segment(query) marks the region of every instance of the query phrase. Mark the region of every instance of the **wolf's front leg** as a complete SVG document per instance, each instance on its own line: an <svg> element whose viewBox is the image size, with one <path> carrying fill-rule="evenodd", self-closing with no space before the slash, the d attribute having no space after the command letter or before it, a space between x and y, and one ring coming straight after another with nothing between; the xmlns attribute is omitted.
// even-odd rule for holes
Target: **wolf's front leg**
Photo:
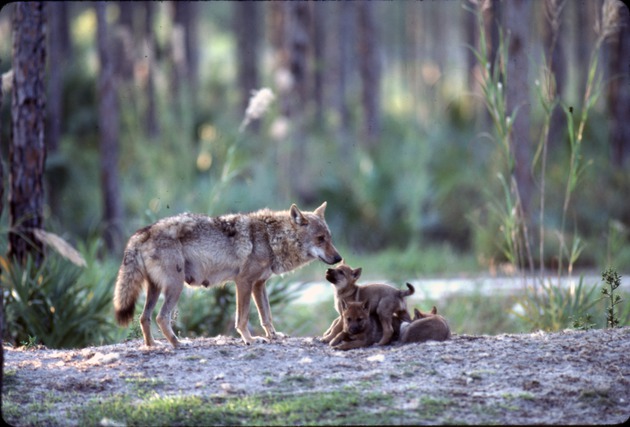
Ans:
<svg viewBox="0 0 630 427"><path fill-rule="evenodd" d="M272 323L272 318L270 306L266 289L265 280L259 280L253 284L253 292L254 300L258 310L260 322L266 333L267 338L270 340L277 338L284 338L286 335L276 331Z"/></svg>
<svg viewBox="0 0 630 427"><path fill-rule="evenodd" d="M248 323L250 303L252 289L250 284L246 281L236 281L236 313L235 328L241 336L245 344L250 345L254 340L248 329Z"/></svg>

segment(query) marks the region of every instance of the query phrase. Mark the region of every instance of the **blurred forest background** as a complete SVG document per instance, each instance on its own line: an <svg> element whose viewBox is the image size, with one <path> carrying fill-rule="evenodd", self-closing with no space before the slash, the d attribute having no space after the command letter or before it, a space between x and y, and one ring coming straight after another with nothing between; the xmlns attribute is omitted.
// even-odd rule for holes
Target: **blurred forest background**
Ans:
<svg viewBox="0 0 630 427"><path fill-rule="evenodd" d="M58 234L78 247L88 262L90 280L111 287L126 239L137 229L160 218L185 211L215 214L252 211L263 207L286 210L293 201L306 210L328 201L327 218L340 253L370 276L409 279L434 274L531 271L569 273L575 268L599 271L609 265L625 271L630 267L630 63L629 11L619 0L478 1L328 2L53 2L38 5L45 52L42 101L45 124L39 149L45 153L44 188L39 227ZM7 244L18 218L10 219L6 197L11 191L10 145L12 140L12 67L16 59L16 3L0 10L0 73L4 74L0 132L3 184L2 242ZM252 91L270 87L276 98L266 113L240 130ZM4 258L5 278L12 268ZM103 290L103 302L112 294Z"/></svg>

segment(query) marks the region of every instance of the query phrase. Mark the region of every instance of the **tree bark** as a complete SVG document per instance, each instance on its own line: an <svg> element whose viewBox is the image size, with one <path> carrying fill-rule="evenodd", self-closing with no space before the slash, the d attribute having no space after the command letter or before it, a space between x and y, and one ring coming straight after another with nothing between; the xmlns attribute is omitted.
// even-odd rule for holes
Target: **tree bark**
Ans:
<svg viewBox="0 0 630 427"><path fill-rule="evenodd" d="M238 70L238 85L240 92L240 101L239 106L241 115L244 115L247 108L252 91L259 88L258 54L260 34L259 23L261 14L260 11L260 3L256 1L241 1L233 3L234 11L234 30L236 34L237 44ZM258 130L258 120L250 125L254 131Z"/></svg>
<svg viewBox="0 0 630 427"><path fill-rule="evenodd" d="M362 87L363 133L364 146L369 152L373 152L378 143L381 132L381 113L380 108L381 102L381 69L379 57L379 40L376 22L376 2L359 2L355 5L358 9L359 45L359 59Z"/></svg>
<svg viewBox="0 0 630 427"><path fill-rule="evenodd" d="M564 51L564 44L560 40L563 34L561 30L562 18L562 10L558 10L559 6L558 2L550 0L545 0L545 15L543 19L544 25L544 47L547 64L554 79L554 84L547 89L552 97L562 97L567 72ZM557 147L561 145L561 140L564 134L565 124L565 115L561 108L556 108L552 113L549 132L549 143L553 146Z"/></svg>
<svg viewBox="0 0 630 427"><path fill-rule="evenodd" d="M42 243L35 238L31 229L43 227L43 216L44 194L43 178L46 155L46 148L44 144L45 100L45 89L44 76L46 60L45 31L45 2L19 2L15 4L13 24L13 80L11 113L12 117L12 141L9 147L10 174L9 211L11 229L9 233L9 258L24 263L30 253L38 265L44 258Z"/></svg>
<svg viewBox="0 0 630 427"><path fill-rule="evenodd" d="M67 8L67 4L63 2L52 2L48 7L50 27L49 38L48 60L49 64L48 69L48 97L47 101L48 109L48 124L46 130L47 150L49 154L57 150L62 131L63 115L63 74L67 60L64 54L64 50L68 47L63 45L64 41L64 34L67 30L64 27L65 15Z"/></svg>
<svg viewBox="0 0 630 427"><path fill-rule="evenodd" d="M197 73L198 63L197 28L197 6L196 2L190 1L174 1L173 4L174 9L173 13L173 28L177 31L181 31L181 39L175 40L175 46L173 46L175 66L175 86L179 89L179 84L184 80L194 100L196 91L198 77Z"/></svg>
<svg viewBox="0 0 630 427"><path fill-rule="evenodd" d="M608 103L610 122L610 138L612 163L617 169L622 170L630 164L630 127L627 122L630 115L630 20L628 7L620 7L621 27L618 34L608 42L609 56L609 70L610 82L608 86Z"/></svg>
<svg viewBox="0 0 630 427"><path fill-rule="evenodd" d="M512 128L511 139L511 148L514 160L514 169L513 173L517 184L525 218L529 218L530 202L531 202L533 181L530 171L532 154L532 146L529 134L530 128L530 112L528 71L530 54L528 50L530 46L529 40L530 36L531 14L532 3L527 0L513 0L506 9L506 26L509 32L508 60L507 69L507 117L511 116L516 108L518 111Z"/></svg>
<svg viewBox="0 0 630 427"><path fill-rule="evenodd" d="M147 66L147 73L146 90L147 102L145 116L146 133L148 137L153 139L158 137L160 131L157 117L155 93L154 68L156 65L155 57L156 53L155 39L153 31L153 18L154 14L152 1L144 1L145 11L145 25L144 29L145 47L145 54Z"/></svg>
<svg viewBox="0 0 630 427"><path fill-rule="evenodd" d="M353 50L353 39L356 32L355 18L356 12L356 3L344 1L335 3L337 10L337 26L336 31L337 35L336 40L337 48L333 71L336 77L335 88L333 96L335 108L338 118L338 132L342 158L348 158L350 152L351 140L350 136L351 124L351 117L349 103L349 85L352 66Z"/></svg>
<svg viewBox="0 0 630 427"><path fill-rule="evenodd" d="M111 43L106 22L106 12L107 2L99 1L96 6L97 18L97 39L100 70L98 78L98 114L101 188L103 201L104 238L108 249L113 252L119 249L122 243L121 223L122 211L120 200L118 170L119 148L119 111L115 55L112 55Z"/></svg>

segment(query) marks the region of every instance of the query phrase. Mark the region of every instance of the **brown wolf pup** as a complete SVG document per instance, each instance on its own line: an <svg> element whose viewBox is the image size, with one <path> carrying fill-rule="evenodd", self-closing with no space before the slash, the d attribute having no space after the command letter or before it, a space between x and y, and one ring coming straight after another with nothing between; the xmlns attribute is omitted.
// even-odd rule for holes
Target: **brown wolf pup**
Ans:
<svg viewBox="0 0 630 427"><path fill-rule="evenodd" d="M430 341L428 340L443 341L449 339L451 335L450 329L445 318L437 314L437 309L434 305L430 313L423 313L417 309L414 309L414 319L410 324L401 326L401 337L400 341L403 343L420 342Z"/></svg>
<svg viewBox="0 0 630 427"><path fill-rule="evenodd" d="M164 301L156 320L163 334L175 348L179 343L171 328L171 314L182 292L183 284L206 287L231 281L236 283L236 328L245 343L250 344L254 339L247 328L250 300L253 295L267 339L276 338L276 332L273 326L265 282L271 275L289 272L318 258L329 265L341 261L341 257L333 245L329 229L324 218L325 202L313 212L301 212L295 204L287 211L271 211L266 209L247 214L234 214L215 217L186 213L163 219L136 232L128 241L115 286L114 303L116 318L119 324L127 325L133 317L135 303L143 286L147 288L147 296L140 322L146 346L155 345L150 328L151 314L157 304L160 293L164 294Z"/></svg>
<svg viewBox="0 0 630 427"><path fill-rule="evenodd" d="M343 310L342 302L361 301L366 301L368 305L370 314L376 314L380 322L382 330L382 336L377 345L386 345L391 341L394 335L393 319L396 318L401 321L411 322L411 318L407 310L404 297L414 294L414 287L407 282L408 291L403 291L386 284L372 284L360 286L355 285L362 272L361 268L353 269L344 263L336 268L327 270L326 278L335 288L335 307L340 316ZM336 319L325 333L321 340L328 343L343 331L343 322L341 316Z"/></svg>
<svg viewBox="0 0 630 427"><path fill-rule="evenodd" d="M378 318L375 314L370 315L368 301L352 301L348 302L341 300L342 312L341 316L342 322L342 332L336 335L330 344L333 348L341 350L346 350L370 346L380 340L383 334L383 330ZM399 327L399 321L397 326Z"/></svg>

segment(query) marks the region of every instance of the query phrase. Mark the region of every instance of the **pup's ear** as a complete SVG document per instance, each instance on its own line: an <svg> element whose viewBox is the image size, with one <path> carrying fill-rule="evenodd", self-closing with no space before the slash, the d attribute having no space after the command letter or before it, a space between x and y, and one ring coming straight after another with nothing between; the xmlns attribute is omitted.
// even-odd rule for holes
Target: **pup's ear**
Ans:
<svg viewBox="0 0 630 427"><path fill-rule="evenodd" d="M290 214L291 218L295 224L300 225L306 225L308 222L306 218L295 204L292 204L290 208Z"/></svg>
<svg viewBox="0 0 630 427"><path fill-rule="evenodd" d="M436 313L437 315L437 310L436 306L433 306L432 311L431 309L431 314L435 315Z"/></svg>
<svg viewBox="0 0 630 427"><path fill-rule="evenodd" d="M422 318L421 312L416 308L414 308L414 320L416 320Z"/></svg>
<svg viewBox="0 0 630 427"><path fill-rule="evenodd" d="M359 268L352 270L352 275L353 279L358 280L358 279L361 275L362 271L362 268L359 267Z"/></svg>
<svg viewBox="0 0 630 427"><path fill-rule="evenodd" d="M342 299L341 302L342 309L343 311L347 310L347 305L346 301Z"/></svg>
<svg viewBox="0 0 630 427"><path fill-rule="evenodd" d="M323 204L317 208L314 212L314 214L318 216L323 219L324 219L324 215L327 204L326 200L325 202L321 203Z"/></svg>
<svg viewBox="0 0 630 427"><path fill-rule="evenodd" d="M369 310L369 300L365 300L362 305L362 309L366 311Z"/></svg>

